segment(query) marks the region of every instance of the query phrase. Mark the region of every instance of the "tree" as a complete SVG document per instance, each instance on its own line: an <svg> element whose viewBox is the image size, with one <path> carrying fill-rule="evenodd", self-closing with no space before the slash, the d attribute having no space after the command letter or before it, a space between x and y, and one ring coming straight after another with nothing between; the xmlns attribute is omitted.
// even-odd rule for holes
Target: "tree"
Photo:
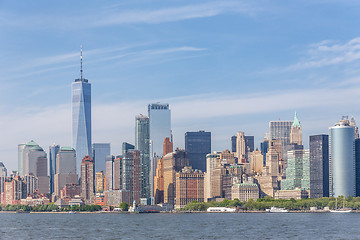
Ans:
<svg viewBox="0 0 360 240"><path fill-rule="evenodd" d="M129 207L129 204L128 204L124 202L122 202L119 206L120 209L122 209L122 211L128 211Z"/></svg>

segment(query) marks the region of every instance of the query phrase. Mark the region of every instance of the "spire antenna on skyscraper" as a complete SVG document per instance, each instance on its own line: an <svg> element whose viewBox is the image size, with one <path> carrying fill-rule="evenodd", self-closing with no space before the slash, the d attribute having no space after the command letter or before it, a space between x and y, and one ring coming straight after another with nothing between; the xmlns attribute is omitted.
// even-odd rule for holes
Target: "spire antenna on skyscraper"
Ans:
<svg viewBox="0 0 360 240"><path fill-rule="evenodd" d="M80 45L80 61L81 65L80 68L81 66L80 71L81 77L80 75L80 80L83 81L83 77L82 62L82 45Z"/></svg>

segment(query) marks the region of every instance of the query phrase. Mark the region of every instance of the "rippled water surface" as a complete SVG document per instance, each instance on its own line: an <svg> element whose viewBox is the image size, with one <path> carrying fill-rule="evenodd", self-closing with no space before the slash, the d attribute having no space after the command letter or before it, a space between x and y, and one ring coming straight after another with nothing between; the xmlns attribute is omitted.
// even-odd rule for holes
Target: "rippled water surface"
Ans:
<svg viewBox="0 0 360 240"><path fill-rule="evenodd" d="M147 239L151 238L162 239L360 239L360 213L337 214L333 213L297 213L277 214L255 213L227 213L161 214L57 214L35 213L28 214L0 213L0 239Z"/></svg>

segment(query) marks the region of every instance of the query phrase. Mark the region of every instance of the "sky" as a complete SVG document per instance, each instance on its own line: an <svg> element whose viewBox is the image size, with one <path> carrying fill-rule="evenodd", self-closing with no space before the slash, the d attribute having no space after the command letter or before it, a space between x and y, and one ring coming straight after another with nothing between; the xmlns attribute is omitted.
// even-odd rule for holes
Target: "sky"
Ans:
<svg viewBox="0 0 360 240"><path fill-rule="evenodd" d="M93 142L110 142L112 154L120 154L123 141L134 143L135 126L135 115L147 113L147 105L154 102L169 103L171 108L174 145L183 149L185 132L203 130L212 132L212 150L219 151L230 148L230 138L238 131L244 131L246 135L254 135L256 148L268 130L269 121L280 120L292 120L296 110L302 126L304 143L308 147L308 136L328 133L328 128L346 115L359 121L360 87L360 2L356 0L315 0L281 1L277 0L237 1L228 0L214 1L169 1L151 0L113 1L49 1L45 0L25 1L0 0L0 160L10 170L17 170L17 145L34 139L46 152L51 144L56 143L62 146L71 146L71 83L80 76L80 45L83 45L83 67L84 75L92 85L92 128Z"/></svg>

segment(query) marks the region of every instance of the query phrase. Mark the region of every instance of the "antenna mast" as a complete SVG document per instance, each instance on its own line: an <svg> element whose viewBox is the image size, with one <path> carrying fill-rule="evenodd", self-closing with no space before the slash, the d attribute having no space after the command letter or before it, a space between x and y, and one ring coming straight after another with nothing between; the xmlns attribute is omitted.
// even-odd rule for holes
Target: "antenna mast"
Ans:
<svg viewBox="0 0 360 240"><path fill-rule="evenodd" d="M80 45L80 51L81 49L80 56L80 61L81 65L80 72L81 76L80 77L81 81L83 81L83 77L82 62L82 45Z"/></svg>

